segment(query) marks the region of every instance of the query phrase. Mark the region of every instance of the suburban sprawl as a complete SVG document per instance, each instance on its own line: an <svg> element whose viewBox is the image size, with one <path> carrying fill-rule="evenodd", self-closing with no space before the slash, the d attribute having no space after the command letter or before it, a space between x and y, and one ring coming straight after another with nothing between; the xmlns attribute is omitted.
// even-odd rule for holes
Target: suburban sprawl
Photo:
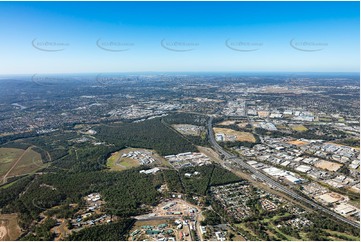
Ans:
<svg viewBox="0 0 361 242"><path fill-rule="evenodd" d="M135 74L97 74L36 76L7 76L0 79L0 234L0 240L89 240L166 241L319 240L360 240L360 103L359 76L355 74L268 73L258 74L198 73L165 73Z"/></svg>

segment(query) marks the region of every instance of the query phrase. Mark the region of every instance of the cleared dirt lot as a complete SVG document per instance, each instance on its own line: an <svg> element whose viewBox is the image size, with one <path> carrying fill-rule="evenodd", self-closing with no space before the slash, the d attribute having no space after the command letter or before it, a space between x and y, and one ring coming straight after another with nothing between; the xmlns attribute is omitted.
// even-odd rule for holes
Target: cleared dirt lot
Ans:
<svg viewBox="0 0 361 242"><path fill-rule="evenodd" d="M247 125L250 125L251 127L253 126L249 123L247 122L241 122L243 123L238 123L237 126L241 128L246 128Z"/></svg>
<svg viewBox="0 0 361 242"><path fill-rule="evenodd" d="M286 143L292 144L298 146L302 146L303 145L310 144L308 142L297 140L293 140L295 141L290 141Z"/></svg>
<svg viewBox="0 0 361 242"><path fill-rule="evenodd" d="M201 133L205 131L204 127L194 125L186 124L175 124L171 126L183 135L188 135L197 136L201 135Z"/></svg>
<svg viewBox="0 0 361 242"><path fill-rule="evenodd" d="M236 123L236 121L232 120L228 120L218 123L218 125L231 125Z"/></svg>
<svg viewBox="0 0 361 242"><path fill-rule="evenodd" d="M253 143L257 141L256 140L253 134L248 132L246 132L236 131L232 129L222 128L213 128L215 134L220 133L222 133L226 135L227 136L236 136L236 140L242 142L242 141L249 142ZM227 140L228 139L224 140L227 141Z"/></svg>
<svg viewBox="0 0 361 242"><path fill-rule="evenodd" d="M17 239L20 235L21 234L21 230L17 222L17 215L15 214L0 214L0 241L13 241Z"/></svg>
<svg viewBox="0 0 361 242"><path fill-rule="evenodd" d="M156 216L167 216L171 217L178 216L180 217L186 215L184 216L189 216L190 214L190 209L195 208L199 211L200 211L200 207L191 204L181 199L174 199L160 203L157 207L154 208L152 212L156 214ZM169 204L173 204L168 209L164 209L164 207ZM180 213L179 215L175 214L173 213Z"/></svg>
<svg viewBox="0 0 361 242"><path fill-rule="evenodd" d="M332 171L336 171L343 165L335 162L332 162L324 160L322 160L318 162L314 165L317 167L325 170Z"/></svg>

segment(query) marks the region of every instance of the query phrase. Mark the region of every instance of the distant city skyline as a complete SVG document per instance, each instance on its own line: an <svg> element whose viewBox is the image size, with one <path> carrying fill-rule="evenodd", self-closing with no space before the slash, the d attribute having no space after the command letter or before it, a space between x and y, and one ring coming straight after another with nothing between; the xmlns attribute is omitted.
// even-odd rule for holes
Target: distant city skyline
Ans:
<svg viewBox="0 0 361 242"><path fill-rule="evenodd" d="M0 2L0 31L2 35L0 42L0 75L14 74L59 73L186 72L359 72L360 58L359 35L360 23L359 2L352 2Z"/></svg>

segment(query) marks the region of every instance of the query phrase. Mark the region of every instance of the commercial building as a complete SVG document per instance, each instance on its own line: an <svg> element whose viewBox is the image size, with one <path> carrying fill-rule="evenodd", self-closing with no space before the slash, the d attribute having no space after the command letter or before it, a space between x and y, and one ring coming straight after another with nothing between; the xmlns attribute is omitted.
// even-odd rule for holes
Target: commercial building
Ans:
<svg viewBox="0 0 361 242"><path fill-rule="evenodd" d="M342 215L350 215L356 212L357 212L357 208L351 205L347 204L340 204L335 207L335 211L338 213L340 213Z"/></svg>

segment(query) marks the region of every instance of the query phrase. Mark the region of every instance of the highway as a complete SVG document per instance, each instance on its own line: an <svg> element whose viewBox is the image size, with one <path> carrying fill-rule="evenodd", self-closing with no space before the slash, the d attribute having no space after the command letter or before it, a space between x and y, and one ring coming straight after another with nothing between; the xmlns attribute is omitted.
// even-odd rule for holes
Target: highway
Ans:
<svg viewBox="0 0 361 242"><path fill-rule="evenodd" d="M246 169L255 175L259 179L267 183L273 187L286 194L296 200L302 202L311 206L312 208L323 212L334 217L339 220L357 228L360 227L359 223L350 220L337 213L334 212L320 205L319 204L300 195L266 175L260 172L236 156L226 151L216 142L212 126L213 117L210 117L208 124L208 134L210 142L213 147L219 154L223 155L223 159L235 161L238 164L243 168ZM226 165L222 164L225 168L230 169Z"/></svg>

